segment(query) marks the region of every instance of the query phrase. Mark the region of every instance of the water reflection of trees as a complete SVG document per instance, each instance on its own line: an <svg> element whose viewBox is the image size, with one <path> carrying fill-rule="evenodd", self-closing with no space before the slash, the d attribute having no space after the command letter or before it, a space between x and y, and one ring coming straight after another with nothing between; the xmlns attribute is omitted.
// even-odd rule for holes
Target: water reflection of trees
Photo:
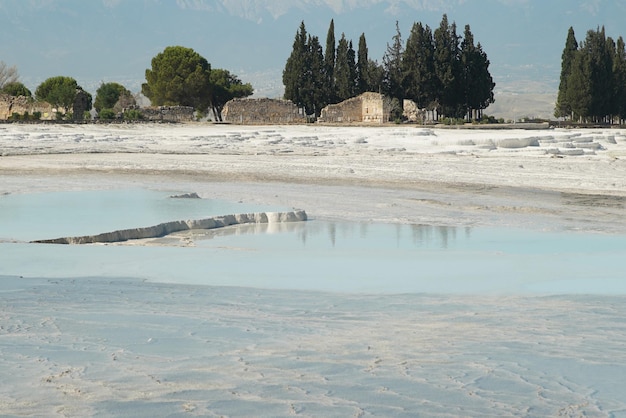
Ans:
<svg viewBox="0 0 626 418"><path fill-rule="evenodd" d="M465 240L471 237L471 227L462 227L412 224L380 224L345 222L307 222L306 228L297 231L302 243L306 245L308 237L326 233L333 248L341 241L357 238L363 240L387 239L389 237L384 229L388 229L388 234L394 234L396 247L400 248L408 242L417 247L430 247L447 248L462 236Z"/></svg>
<svg viewBox="0 0 626 418"><path fill-rule="evenodd" d="M206 231L199 233L206 239L235 235L280 234L284 233L293 234L303 247L313 245L315 239L322 242L326 240L333 248L348 241L353 245L355 240L361 242L372 241L366 246L375 245L394 245L398 248L406 247L433 248L447 249L455 243L460 238L469 239L471 234L471 228L463 227L410 224L382 224L347 222L333 222L312 220L305 222L293 222L269 224L247 224Z"/></svg>

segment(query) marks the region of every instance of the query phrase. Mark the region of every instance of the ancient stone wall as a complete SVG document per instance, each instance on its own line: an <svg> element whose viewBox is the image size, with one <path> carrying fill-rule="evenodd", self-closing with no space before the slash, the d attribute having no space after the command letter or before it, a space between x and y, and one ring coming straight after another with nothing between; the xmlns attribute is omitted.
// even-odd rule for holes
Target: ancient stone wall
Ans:
<svg viewBox="0 0 626 418"><path fill-rule="evenodd" d="M391 104L391 100L387 97L378 93L370 92L366 92L359 96L362 98L363 104L363 122L380 123L385 123L390 120Z"/></svg>
<svg viewBox="0 0 626 418"><path fill-rule="evenodd" d="M306 123L306 118L303 112L293 102L286 100L262 98L256 99L234 99L226 103L222 112L223 121L238 124L283 124Z"/></svg>
<svg viewBox="0 0 626 418"><path fill-rule="evenodd" d="M194 111L193 107L185 106L159 106L157 107L148 107L140 108L141 113L143 116L144 120L150 121L171 122L190 122L194 120Z"/></svg>
<svg viewBox="0 0 626 418"><path fill-rule="evenodd" d="M361 97L354 97L337 104L331 104L322 109L320 119L319 117L319 122L330 123L338 123L363 122L363 101Z"/></svg>
<svg viewBox="0 0 626 418"><path fill-rule="evenodd" d="M23 115L27 112L30 116L37 112L41 113L40 120L52 120L56 119L56 113L50 104L43 102L37 102L23 96L12 96L4 94L0 94L0 120L9 120L14 113L21 115Z"/></svg>
<svg viewBox="0 0 626 418"><path fill-rule="evenodd" d="M322 109L321 115L318 121L322 123L384 123L389 121L390 117L390 100L386 97L378 93L367 92L355 97L349 99L337 104L331 104Z"/></svg>

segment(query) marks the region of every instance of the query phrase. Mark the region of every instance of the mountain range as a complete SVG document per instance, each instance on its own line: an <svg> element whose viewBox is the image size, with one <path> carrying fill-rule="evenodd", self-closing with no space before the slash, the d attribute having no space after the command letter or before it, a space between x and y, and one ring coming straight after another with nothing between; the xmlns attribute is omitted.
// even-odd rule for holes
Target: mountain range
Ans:
<svg viewBox="0 0 626 418"><path fill-rule="evenodd" d="M309 34L318 36L324 46L330 20L334 18L336 39L343 33L356 44L361 33L366 35L370 58L380 61L396 30L396 20L405 41L413 23L419 21L436 29L444 13L457 25L459 35L469 23L476 42L480 42L491 62L490 70L496 83L496 102L486 112L495 116L514 119L525 117L550 117L558 86L562 52L568 28L572 25L579 41L584 39L586 31L604 26L609 37L626 36L626 1L620 0L232 0L1 0L0 5L0 33L4 39L0 46L0 60L17 67L23 82L33 91L42 80L55 75L73 76L85 88L93 93L101 82L117 81L138 92L152 58L168 45L180 45L192 48L205 57L214 68L226 68L254 86L256 96L280 97L283 89L281 75L300 22L304 21Z"/></svg>

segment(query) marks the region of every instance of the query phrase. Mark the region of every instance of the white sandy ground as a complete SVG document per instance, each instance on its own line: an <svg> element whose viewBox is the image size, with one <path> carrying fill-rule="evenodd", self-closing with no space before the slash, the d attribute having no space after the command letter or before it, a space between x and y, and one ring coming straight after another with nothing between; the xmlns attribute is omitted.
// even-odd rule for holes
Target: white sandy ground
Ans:
<svg viewBox="0 0 626 418"><path fill-rule="evenodd" d="M0 416L607 416L626 416L626 399L623 388L626 377L626 296L569 295L369 295L181 285L145 282L137 279L39 278L0 277ZM402 126L380 127L262 127L196 125L0 125L0 194L127 187L186 190L200 196L305 209L311 218L466 226L484 225L626 233L626 132L618 130L444 130Z"/></svg>

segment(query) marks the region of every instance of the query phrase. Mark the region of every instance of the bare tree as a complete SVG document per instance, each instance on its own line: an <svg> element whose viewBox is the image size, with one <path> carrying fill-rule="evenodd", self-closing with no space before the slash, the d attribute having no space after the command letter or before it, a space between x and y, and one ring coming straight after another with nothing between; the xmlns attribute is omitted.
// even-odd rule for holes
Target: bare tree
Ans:
<svg viewBox="0 0 626 418"><path fill-rule="evenodd" d="M17 82L19 79L19 75L16 67L14 66L9 67L7 64L0 60L0 90L7 84Z"/></svg>

